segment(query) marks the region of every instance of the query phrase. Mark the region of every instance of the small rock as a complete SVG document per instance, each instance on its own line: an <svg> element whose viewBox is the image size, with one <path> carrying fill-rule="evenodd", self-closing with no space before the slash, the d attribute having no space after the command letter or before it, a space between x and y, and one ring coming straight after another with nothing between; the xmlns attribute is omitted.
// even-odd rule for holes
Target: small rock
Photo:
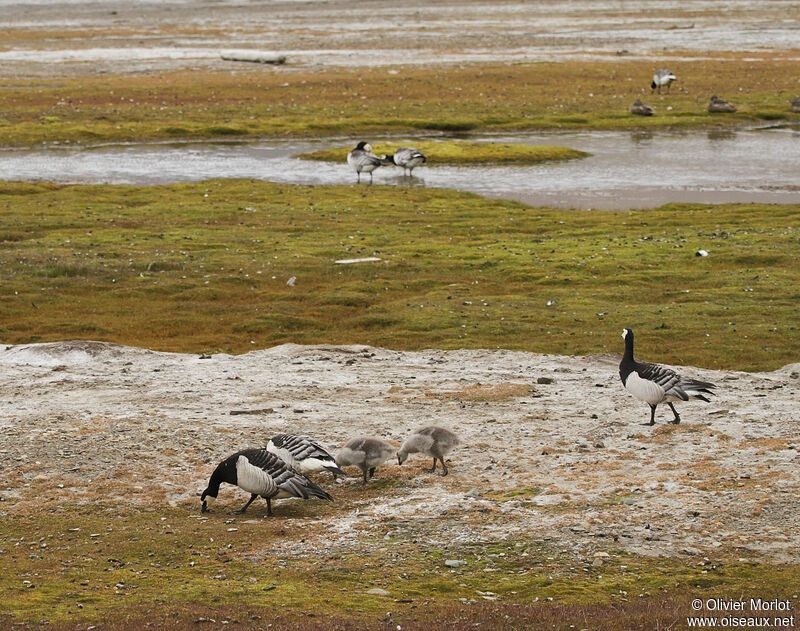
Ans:
<svg viewBox="0 0 800 631"><path fill-rule="evenodd" d="M466 565L466 561L462 560L459 560L449 559L445 561L445 566L453 568L457 568Z"/></svg>
<svg viewBox="0 0 800 631"><path fill-rule="evenodd" d="M372 595L384 596L388 596L391 594L388 591L380 588L371 588L365 593Z"/></svg>
<svg viewBox="0 0 800 631"><path fill-rule="evenodd" d="M708 251L707 251L703 249L699 249L695 254L695 256L700 257L706 257L709 255Z"/></svg>
<svg viewBox="0 0 800 631"><path fill-rule="evenodd" d="M481 495L476 487L472 487L465 495L466 497L475 498L479 497Z"/></svg>
<svg viewBox="0 0 800 631"><path fill-rule="evenodd" d="M537 384L550 384L554 383L554 379L550 377L538 377L537 380Z"/></svg>

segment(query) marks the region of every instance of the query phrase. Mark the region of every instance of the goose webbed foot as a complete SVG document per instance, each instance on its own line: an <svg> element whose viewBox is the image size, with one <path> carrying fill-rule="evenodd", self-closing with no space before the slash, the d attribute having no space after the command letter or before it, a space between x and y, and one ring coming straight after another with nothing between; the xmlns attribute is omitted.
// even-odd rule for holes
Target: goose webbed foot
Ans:
<svg viewBox="0 0 800 631"><path fill-rule="evenodd" d="M447 476L449 472L447 467L443 458L440 458L440 461L442 465L443 472L442 474L443 476Z"/></svg>

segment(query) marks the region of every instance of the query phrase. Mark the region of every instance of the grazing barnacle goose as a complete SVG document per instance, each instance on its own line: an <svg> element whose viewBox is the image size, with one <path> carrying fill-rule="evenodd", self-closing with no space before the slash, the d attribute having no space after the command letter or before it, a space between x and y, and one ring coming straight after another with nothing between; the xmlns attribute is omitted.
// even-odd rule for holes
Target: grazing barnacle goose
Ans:
<svg viewBox="0 0 800 631"><path fill-rule="evenodd" d="M268 443L266 449L279 457L296 470L306 475L322 471L329 471L334 477L346 474L337 466L333 457L317 442L307 435L283 434L277 434Z"/></svg>
<svg viewBox="0 0 800 631"><path fill-rule="evenodd" d="M673 401L688 401L690 397L710 402L703 394L714 395L715 384L682 377L671 369L655 364L636 361L633 356L634 334L631 329L623 329L622 337L625 341L625 351L619 367L620 377L625 388L638 399L649 404L651 409L650 425L654 425L654 418L657 405L666 402L674 413L673 424L680 424L680 416L673 405Z"/></svg>
<svg viewBox="0 0 800 631"><path fill-rule="evenodd" d="M665 85L667 86L667 94L670 91L671 83L676 80L676 76L668 69L660 69L653 75L653 79L651 83L651 94L657 89L659 94L661 94L661 87Z"/></svg>
<svg viewBox="0 0 800 631"><path fill-rule="evenodd" d="M202 512L207 512L209 504L217 498L220 486L224 482L235 485L252 494L250 500L238 511L242 514L259 495L267 500L268 515L272 515L271 500L293 497L307 499L314 497L330 501L334 499L326 492L290 466L279 457L265 449L257 448L249 448L235 453L221 462L212 473L208 486L201 495Z"/></svg>
<svg viewBox="0 0 800 631"><path fill-rule="evenodd" d="M635 115L646 116L652 116L654 112L652 107L643 103L640 99L636 99L629 109L630 113Z"/></svg>
<svg viewBox="0 0 800 631"><path fill-rule="evenodd" d="M720 98L715 95L711 97L707 110L710 113L733 113L737 111L736 106L731 103Z"/></svg>
<svg viewBox="0 0 800 631"><path fill-rule="evenodd" d="M381 158L372 153L372 147L367 143L362 141L357 144L355 148L348 153L347 158L347 163L357 172L357 182L360 182L360 176L362 172L370 173L370 183L373 177L372 172L384 163Z"/></svg>
<svg viewBox="0 0 800 631"><path fill-rule="evenodd" d="M346 442L337 453L336 462L340 467L357 466L362 470L364 484L366 484L368 471L371 479L374 475L376 467L390 459L395 452L395 446L378 438L366 437L355 437Z"/></svg>
<svg viewBox="0 0 800 631"><path fill-rule="evenodd" d="M413 169L418 166L426 163L426 156L414 148L402 147L395 151L392 157L392 163L403 168L404 173L403 174L405 178L407 168L409 172L409 177L413 175Z"/></svg>
<svg viewBox="0 0 800 631"><path fill-rule="evenodd" d="M433 466L430 472L436 472L437 459L441 462L444 476L448 475L448 471L444 458L460 441L454 433L444 428L436 426L428 426L415 431L405 440L397 453L398 462L401 466L410 453L422 453L433 458Z"/></svg>

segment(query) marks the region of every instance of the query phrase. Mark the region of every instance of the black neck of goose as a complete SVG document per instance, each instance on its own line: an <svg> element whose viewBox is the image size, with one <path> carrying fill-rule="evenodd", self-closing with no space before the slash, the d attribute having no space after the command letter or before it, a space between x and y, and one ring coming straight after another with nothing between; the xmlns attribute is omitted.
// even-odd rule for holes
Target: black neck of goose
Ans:
<svg viewBox="0 0 800 631"><path fill-rule="evenodd" d="M625 351L623 357L624 360L630 361L634 361L633 353L633 349L634 343L633 336L634 335L630 334L625 337Z"/></svg>

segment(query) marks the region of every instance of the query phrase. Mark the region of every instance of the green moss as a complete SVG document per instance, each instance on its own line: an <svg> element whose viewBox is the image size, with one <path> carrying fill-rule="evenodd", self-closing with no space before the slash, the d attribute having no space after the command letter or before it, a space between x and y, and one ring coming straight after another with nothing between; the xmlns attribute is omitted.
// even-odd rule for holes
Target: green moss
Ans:
<svg viewBox="0 0 800 631"><path fill-rule="evenodd" d="M741 369L775 369L800 357L796 312L800 283L798 232L800 207L773 205L672 205L645 211L569 211L539 208L447 190L372 186L293 186L248 181L226 180L167 186L64 186L5 183L0 189L0 235L11 236L0 240L0 326L5 344L64 339L72 335L65 323L75 321L102 333L99 339L169 351L199 352L210 349L241 352L278 343L363 343L400 349L507 348L549 353L584 354L620 351L619 329L635 325L643 357L651 353L670 363ZM378 257L377 263L335 265L335 259ZM698 248L708 249L710 257L694 257ZM292 275L298 279L293 288L285 283Z"/></svg>
<svg viewBox="0 0 800 631"><path fill-rule="evenodd" d="M426 154L428 166L434 166L438 164L447 165L507 163L534 164L549 161L566 160L587 157L588 153L560 146L536 146L517 144L486 142L448 141L430 141L411 140L394 142L390 144L384 143L373 145L373 152L378 155L391 155L402 146L411 146ZM294 156L302 159L326 161L343 161L351 147L319 150Z"/></svg>

